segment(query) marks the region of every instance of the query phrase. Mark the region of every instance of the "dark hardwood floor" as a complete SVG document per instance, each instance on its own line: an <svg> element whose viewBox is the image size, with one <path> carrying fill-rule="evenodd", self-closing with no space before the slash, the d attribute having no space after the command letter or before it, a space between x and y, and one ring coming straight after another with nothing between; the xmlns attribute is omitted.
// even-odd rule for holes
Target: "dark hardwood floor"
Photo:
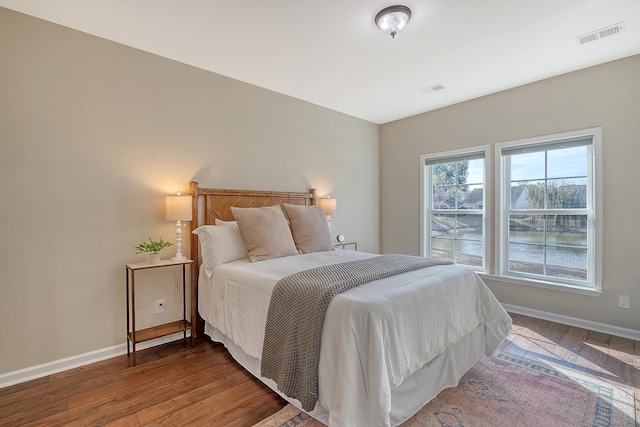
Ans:
<svg viewBox="0 0 640 427"><path fill-rule="evenodd" d="M205 339L198 339L196 347L192 348L180 341L137 352L138 364L134 367L125 355L13 386L0 389L0 426L47 426L64 425L93 426L111 425L116 426L172 425L179 426L251 426L280 409L286 403L236 364L224 348ZM634 390L636 399L636 420L640 420L640 342L524 316L512 314L514 327L512 332L501 346L502 350L533 359L551 361L604 380Z"/></svg>

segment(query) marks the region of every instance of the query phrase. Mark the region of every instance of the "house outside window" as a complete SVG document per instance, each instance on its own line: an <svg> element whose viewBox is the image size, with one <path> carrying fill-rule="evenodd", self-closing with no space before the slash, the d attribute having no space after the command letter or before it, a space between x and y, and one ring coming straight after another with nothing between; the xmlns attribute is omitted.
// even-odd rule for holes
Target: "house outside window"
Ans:
<svg viewBox="0 0 640 427"><path fill-rule="evenodd" d="M499 207L497 228L499 233L497 249L499 253L496 271L498 275L580 288L600 289L600 230L595 221L601 217L600 198L596 191L600 160L601 128L590 129L518 141L496 144Z"/></svg>
<svg viewBox="0 0 640 427"><path fill-rule="evenodd" d="M428 257L446 260L485 272L486 264L485 222L486 223L484 191L486 187L485 170L486 146L474 149L425 155L421 157L423 198L422 208L422 255Z"/></svg>

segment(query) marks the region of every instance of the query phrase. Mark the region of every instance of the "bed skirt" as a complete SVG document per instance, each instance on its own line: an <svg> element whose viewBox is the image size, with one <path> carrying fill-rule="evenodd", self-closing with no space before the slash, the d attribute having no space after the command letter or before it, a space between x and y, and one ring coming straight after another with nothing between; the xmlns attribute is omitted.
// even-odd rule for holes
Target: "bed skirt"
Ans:
<svg viewBox="0 0 640 427"><path fill-rule="evenodd" d="M439 392L446 388L456 386L463 374L480 359L496 350L503 339L497 331L491 331L491 325L482 324L469 334L437 356L410 376L405 378L400 384L391 390L391 398L392 408L390 414L391 425L396 426L412 416L428 402L437 396ZM291 399L277 390L275 381L260 376L260 360L248 355L230 339L205 321L205 333L215 342L222 343L237 362L253 375L289 402L301 410L301 403L296 399ZM308 414L324 423L329 425L329 412L318 403Z"/></svg>

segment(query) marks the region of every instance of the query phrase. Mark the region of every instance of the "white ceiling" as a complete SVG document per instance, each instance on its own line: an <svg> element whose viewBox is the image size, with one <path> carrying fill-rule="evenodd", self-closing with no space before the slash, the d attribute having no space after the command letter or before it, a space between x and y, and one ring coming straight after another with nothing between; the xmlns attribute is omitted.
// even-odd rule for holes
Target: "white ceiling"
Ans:
<svg viewBox="0 0 640 427"><path fill-rule="evenodd" d="M394 3L387 0L275 0L0 0L2 6L313 103L376 123L384 123L553 76L640 53L640 0L408 0L401 3L412 9L413 15L406 29L393 40L378 30L372 20L379 10ZM625 32L582 45L576 42L575 37L624 21ZM440 83L446 89L425 95L418 90Z"/></svg>

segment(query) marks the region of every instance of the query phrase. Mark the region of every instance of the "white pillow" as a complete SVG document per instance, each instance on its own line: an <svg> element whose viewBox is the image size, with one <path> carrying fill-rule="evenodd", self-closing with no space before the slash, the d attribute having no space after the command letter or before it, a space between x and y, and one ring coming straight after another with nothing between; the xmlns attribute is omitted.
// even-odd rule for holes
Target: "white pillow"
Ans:
<svg viewBox="0 0 640 427"><path fill-rule="evenodd" d="M218 265L247 257L246 249L238 228L236 224L228 224L224 226L219 226L207 225L199 227L192 232L198 236L200 244L202 261L206 273L210 278L214 268Z"/></svg>

